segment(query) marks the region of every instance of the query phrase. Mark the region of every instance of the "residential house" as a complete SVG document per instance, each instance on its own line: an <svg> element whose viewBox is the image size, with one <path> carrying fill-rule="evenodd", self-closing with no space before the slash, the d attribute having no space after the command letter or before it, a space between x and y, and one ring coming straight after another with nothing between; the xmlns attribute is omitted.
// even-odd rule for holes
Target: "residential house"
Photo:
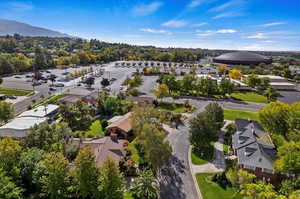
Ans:
<svg viewBox="0 0 300 199"><path fill-rule="evenodd" d="M130 112L122 116L112 118L112 119L116 118L116 119L112 121L106 128L112 134L116 134L120 137L122 137L126 138L128 134L132 129L131 121L132 113L133 112Z"/></svg>
<svg viewBox="0 0 300 199"><path fill-rule="evenodd" d="M237 126L237 131L232 137L232 145L234 152L237 157L237 163L239 167L248 171L249 172L254 174L260 179L275 183L281 181L281 175L275 173L274 171L273 164L276 159L276 152L275 147L269 134L265 132L258 122L249 120L242 119L238 119L235 121Z"/></svg>
<svg viewBox="0 0 300 199"><path fill-rule="evenodd" d="M126 152L124 148L128 145L126 140L119 140L116 138L107 136L105 137L96 139L88 138L81 140L78 138L74 138L72 139L70 144L75 145L77 145L81 147L90 147L94 153L95 155L95 160L97 164L98 167L102 167L106 160L110 159L116 163L116 165L119 165L120 160L126 156Z"/></svg>

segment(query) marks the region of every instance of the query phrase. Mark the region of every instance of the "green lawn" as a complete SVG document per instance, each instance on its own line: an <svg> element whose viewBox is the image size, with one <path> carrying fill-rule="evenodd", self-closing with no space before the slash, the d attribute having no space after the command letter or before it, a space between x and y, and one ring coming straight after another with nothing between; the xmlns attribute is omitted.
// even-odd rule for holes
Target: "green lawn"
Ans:
<svg viewBox="0 0 300 199"><path fill-rule="evenodd" d="M191 111L185 107L184 104L178 103L161 102L160 102L159 102L157 106L158 110L159 109L170 111L176 113L183 113Z"/></svg>
<svg viewBox="0 0 300 199"><path fill-rule="evenodd" d="M266 97L260 94L253 92L235 92L237 93L233 93L232 92L231 97L238 100L245 101L260 103L268 103L268 101Z"/></svg>
<svg viewBox="0 0 300 199"><path fill-rule="evenodd" d="M207 163L211 160L212 160L214 151L214 142L210 142L209 147L208 147L204 150L203 148L203 152L201 150L200 152L196 152L193 150L192 149L191 157L192 163L196 165L206 164ZM203 155L201 158L201 152L204 154Z"/></svg>
<svg viewBox="0 0 300 199"><path fill-rule="evenodd" d="M0 88L0 94L9 95L21 96L32 95L34 94L34 91L32 90L26 90L18 89L4 88Z"/></svg>
<svg viewBox="0 0 300 199"><path fill-rule="evenodd" d="M229 120L234 120L238 118L241 119L246 119L250 118L249 119L258 121L259 120L258 117L258 112L249 111L234 109L224 109L224 119Z"/></svg>
<svg viewBox="0 0 300 199"><path fill-rule="evenodd" d="M34 105L33 108L37 107L42 105L53 104L57 103L58 100L63 97L69 94L58 94L56 95L50 96L46 98L41 102L37 104Z"/></svg>
<svg viewBox="0 0 300 199"><path fill-rule="evenodd" d="M209 173L202 173L200 174L196 174L196 176L199 188L200 188L203 199L219 199L217 198L224 199L240 199L241 197L237 191L237 190L231 187L223 188L217 184L213 182L211 182L209 178L215 174Z"/></svg>

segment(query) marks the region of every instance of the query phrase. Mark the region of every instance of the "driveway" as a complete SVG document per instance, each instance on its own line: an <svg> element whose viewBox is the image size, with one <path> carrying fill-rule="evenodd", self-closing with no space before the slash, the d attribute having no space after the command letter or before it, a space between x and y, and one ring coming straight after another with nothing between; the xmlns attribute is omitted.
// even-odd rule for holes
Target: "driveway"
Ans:
<svg viewBox="0 0 300 199"><path fill-rule="evenodd" d="M164 167L161 171L162 175L160 182L161 193L160 195L162 199L199 199L197 193L190 167L188 159L188 153L190 145L188 131L188 120L185 125L179 126L179 128L170 132L167 138L171 145L173 150L173 155L169 164ZM197 114L203 111L205 107L210 102L204 102L202 107L198 107L198 109L195 113L191 115L190 119L194 118Z"/></svg>

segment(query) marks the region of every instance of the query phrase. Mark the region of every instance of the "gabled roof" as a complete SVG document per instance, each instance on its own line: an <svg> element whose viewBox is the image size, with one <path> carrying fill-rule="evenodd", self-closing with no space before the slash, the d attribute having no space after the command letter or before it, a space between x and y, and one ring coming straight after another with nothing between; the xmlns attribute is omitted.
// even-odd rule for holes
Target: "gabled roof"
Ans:
<svg viewBox="0 0 300 199"><path fill-rule="evenodd" d="M85 139L80 142L80 138L76 138L72 139L71 144L74 145L80 145L80 147L84 147L87 146L91 148L94 152L96 161L98 166L102 167L105 161L109 159L113 160L117 165L119 162L126 154L124 147L125 140L114 140L110 137L102 137L104 138L94 139Z"/></svg>
<svg viewBox="0 0 300 199"><path fill-rule="evenodd" d="M250 166L269 169L272 171L273 167L272 165L276 158L276 151L273 143L271 138L268 133L264 132L263 128L258 123L254 121L241 119L237 119L236 122L237 127L237 131L232 137L232 146L236 151L238 159L238 163Z"/></svg>
<svg viewBox="0 0 300 199"><path fill-rule="evenodd" d="M125 114L123 117L116 121L112 123L108 126L107 125L106 129L114 128L117 128L123 130L124 132L128 132L132 130L131 121L132 112L128 112L130 113Z"/></svg>

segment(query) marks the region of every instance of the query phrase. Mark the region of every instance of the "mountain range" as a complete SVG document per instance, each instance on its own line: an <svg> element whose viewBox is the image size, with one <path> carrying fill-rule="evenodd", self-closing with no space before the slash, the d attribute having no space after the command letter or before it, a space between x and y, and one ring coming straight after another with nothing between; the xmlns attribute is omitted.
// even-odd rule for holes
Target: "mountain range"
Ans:
<svg viewBox="0 0 300 199"><path fill-rule="evenodd" d="M44 28L33 26L28 24L10 20L2 19L0 19L0 34L1 36L5 35L9 35L18 34L25 36L38 37L71 37L70 35L66 34L56 31Z"/></svg>

